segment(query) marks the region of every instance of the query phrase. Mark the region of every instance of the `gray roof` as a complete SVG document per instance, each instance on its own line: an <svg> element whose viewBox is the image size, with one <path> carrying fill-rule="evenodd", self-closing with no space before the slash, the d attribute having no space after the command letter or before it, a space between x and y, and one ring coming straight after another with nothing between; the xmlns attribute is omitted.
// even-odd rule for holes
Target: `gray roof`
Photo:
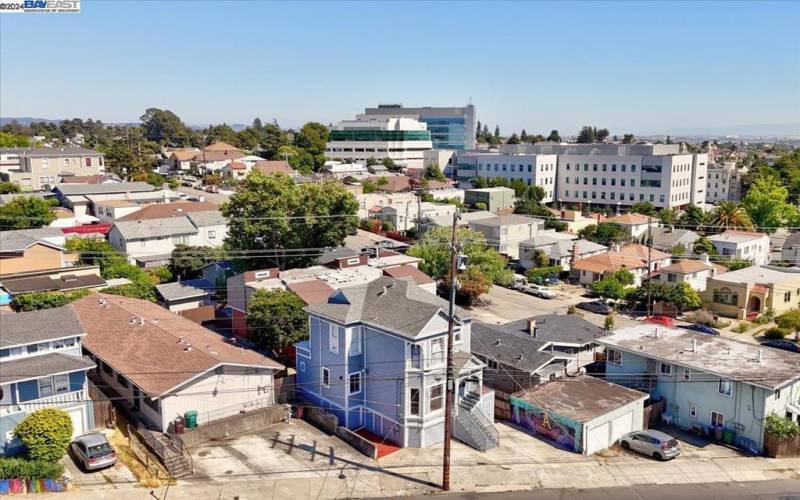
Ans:
<svg viewBox="0 0 800 500"><path fill-rule="evenodd" d="M156 285L156 289L163 299L167 301L172 301L206 296L210 294L213 287L206 279L194 279L184 281L165 283Z"/></svg>
<svg viewBox="0 0 800 500"><path fill-rule="evenodd" d="M105 286L107 283L102 277L96 274L86 274L82 275L68 274L62 274L56 277L45 275L22 277L12 279L4 278L0 284L5 289L12 295L38 291L64 291L88 288L97 288Z"/></svg>
<svg viewBox="0 0 800 500"><path fill-rule="evenodd" d="M227 225L227 220L219 210L207 210L205 211L189 212L187 215L196 227L204 227L222 225Z"/></svg>
<svg viewBox="0 0 800 500"><path fill-rule="evenodd" d="M800 245L800 231L797 231L790 234L784 241L782 247L784 249L789 249L795 246Z"/></svg>
<svg viewBox="0 0 800 500"><path fill-rule="evenodd" d="M73 184L69 183L63 184L59 184L52 190L60 192L64 196L82 195L103 194L119 194L131 192L149 192L161 189L144 182L123 182L119 183L97 184Z"/></svg>
<svg viewBox="0 0 800 500"><path fill-rule="evenodd" d="M44 227L42 228L6 231L0 231L0 252L20 252L40 241L45 244L59 248L59 246L46 241L41 241L45 238L49 238L64 237L63 231L59 228L51 227Z"/></svg>
<svg viewBox="0 0 800 500"><path fill-rule="evenodd" d="M181 217L173 217L158 219L150 219L131 221L118 221L113 225L119 232L125 240L138 239L145 239L190 234L197 234L197 229L189 220L185 215Z"/></svg>
<svg viewBox="0 0 800 500"><path fill-rule="evenodd" d="M651 227L652 241L652 246L660 250L665 251L669 250L678 244L682 244L687 247L699 239L700 236L695 232L687 229L670 229L666 227Z"/></svg>
<svg viewBox="0 0 800 500"><path fill-rule="evenodd" d="M579 256L581 256L592 253L606 251L608 247L586 240L580 239L582 240L558 240L549 248L549 257L553 259L557 259L571 255L574 246L577 246L577 252Z"/></svg>
<svg viewBox="0 0 800 500"><path fill-rule="evenodd" d="M4 361L0 373L0 383L6 383L34 379L53 374L67 373L92 369L96 366L93 362L83 357L59 353L50 353L42 355L26 357L10 361Z"/></svg>
<svg viewBox="0 0 800 500"><path fill-rule="evenodd" d="M526 224L533 223L539 225L543 225L545 221L542 219L535 218L514 214L510 214L506 215L501 215L490 218L484 218L471 221L470 224L486 226L502 226Z"/></svg>
<svg viewBox="0 0 800 500"><path fill-rule="evenodd" d="M0 150L0 152L6 153L9 152L18 154L19 156L38 157L48 158L57 157L88 156L102 156L103 153L93 150L81 147L43 147L39 148L13 148Z"/></svg>
<svg viewBox="0 0 800 500"><path fill-rule="evenodd" d="M48 340L72 336L84 336L86 332L71 304L62 307L26 312L4 314L0 315L0 347L4 348L40 342Z"/></svg>
<svg viewBox="0 0 800 500"><path fill-rule="evenodd" d="M544 350L549 343L587 345L610 334L605 330L576 315L562 315L550 314L524 319L501 325L495 325L478 322L473 322L471 351L475 354L479 354L509 366L532 373L559 356ZM529 319L536 319L536 337L532 336L527 329Z"/></svg>
<svg viewBox="0 0 800 500"><path fill-rule="evenodd" d="M361 252L351 248L343 247L339 247L335 248L326 250L319 259L319 263L324 265L335 261L343 258L358 257L361 253Z"/></svg>
<svg viewBox="0 0 800 500"><path fill-rule="evenodd" d="M349 287L338 291L331 295L326 303L310 305L305 308L306 312L323 316L344 324L363 322L413 338L442 310L446 313L448 305L446 301L420 288L412 281L387 277L382 277L364 285ZM457 318L466 318L462 310L456 310Z"/></svg>

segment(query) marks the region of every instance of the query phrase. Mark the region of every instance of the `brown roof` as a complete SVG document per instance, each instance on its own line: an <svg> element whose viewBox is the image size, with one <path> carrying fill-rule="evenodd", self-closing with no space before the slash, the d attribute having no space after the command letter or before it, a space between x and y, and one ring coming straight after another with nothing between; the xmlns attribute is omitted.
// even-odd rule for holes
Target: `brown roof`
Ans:
<svg viewBox="0 0 800 500"><path fill-rule="evenodd" d="M189 212L216 210L219 208L214 204L209 202L192 202L183 201L171 203L155 203L146 205L140 210L117 219L119 221L129 221L155 219L166 218L184 215Z"/></svg>
<svg viewBox="0 0 800 500"><path fill-rule="evenodd" d="M411 190L411 177L400 175L398 176L373 176L368 178L368 180L376 184L380 191L391 192L399 192ZM381 179L386 179L386 184L380 186L377 182Z"/></svg>
<svg viewBox="0 0 800 500"><path fill-rule="evenodd" d="M422 285L435 282L432 278L415 267L410 265L403 265L400 266L383 269L384 274L394 278L402 278L407 277L412 278L417 285Z"/></svg>
<svg viewBox="0 0 800 500"><path fill-rule="evenodd" d="M233 364L283 369L283 365L254 351L231 345L225 338L193 322L148 301L113 295L95 293L72 303L87 334L82 344L86 349L129 379L150 397L159 397L201 374L209 371L221 364Z"/></svg>
<svg viewBox="0 0 800 500"><path fill-rule="evenodd" d="M612 217L605 219L609 222L612 222L625 225L632 225L647 224L649 219L648 216L643 215L635 213L629 213L621 215ZM653 222L658 223L660 220L654 217L652 219Z"/></svg>
<svg viewBox="0 0 800 500"><path fill-rule="evenodd" d="M608 252L577 260L572 266L572 269L590 271L594 273L601 274L607 272L614 272L623 269L635 269L647 267L644 261L638 258L621 254L616 252Z"/></svg>
<svg viewBox="0 0 800 500"><path fill-rule="evenodd" d="M87 175L83 176L64 176L61 182L67 184L73 183L80 184L97 184L101 182L105 177L105 175Z"/></svg>
<svg viewBox="0 0 800 500"><path fill-rule="evenodd" d="M221 141L217 141L204 148L206 152L213 151L241 152L241 150L230 144Z"/></svg>
<svg viewBox="0 0 800 500"><path fill-rule="evenodd" d="M280 160L259 160L254 163L253 168L261 172L266 175L270 175L276 173L285 173L288 175L292 175L297 174L286 161Z"/></svg>
<svg viewBox="0 0 800 500"><path fill-rule="evenodd" d="M622 247L619 252L620 254L638 258L644 261L648 260L648 255L651 260L660 260L670 258L670 254L658 250L654 248L650 248L644 245L638 244L630 244Z"/></svg>
<svg viewBox="0 0 800 500"><path fill-rule="evenodd" d="M246 166L243 162L232 161L229 165L231 169L236 170L246 170Z"/></svg>
<svg viewBox="0 0 800 500"><path fill-rule="evenodd" d="M313 279L307 281L293 282L286 284L287 288L299 296L307 305L311 305L325 303L329 297L335 290L323 280L317 279Z"/></svg>
<svg viewBox="0 0 800 500"><path fill-rule="evenodd" d="M235 160L241 158L245 156L245 154L238 150L236 151L207 151L205 154L205 161L212 161ZM195 157L195 161L204 161L204 156L202 152Z"/></svg>
<svg viewBox="0 0 800 500"><path fill-rule="evenodd" d="M202 152L195 150L176 150L171 153L170 158L173 157L179 161L188 161L197 159L198 155L202 158Z"/></svg>
<svg viewBox="0 0 800 500"><path fill-rule="evenodd" d="M694 259L687 259L664 267L659 270L662 272L667 272L679 274L688 274L707 270L712 268L712 266L700 260Z"/></svg>

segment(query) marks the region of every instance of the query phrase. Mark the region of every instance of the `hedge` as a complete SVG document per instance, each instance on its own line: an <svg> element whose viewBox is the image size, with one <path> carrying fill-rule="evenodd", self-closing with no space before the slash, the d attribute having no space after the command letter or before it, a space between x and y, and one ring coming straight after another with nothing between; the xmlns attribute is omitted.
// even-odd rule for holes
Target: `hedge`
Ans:
<svg viewBox="0 0 800 500"><path fill-rule="evenodd" d="M23 479L27 480L50 479L59 479L64 473L64 466L57 462L52 462L41 460L28 460L20 458L0 458L0 479Z"/></svg>
<svg viewBox="0 0 800 500"><path fill-rule="evenodd" d="M27 457L34 460L58 461L66 452L72 437L73 427L72 421L68 413L58 408L43 408L28 415L15 426L14 433L19 440L25 445Z"/></svg>
<svg viewBox="0 0 800 500"><path fill-rule="evenodd" d="M791 332L787 329L778 327L773 327L768 329L764 335L768 339L784 339Z"/></svg>
<svg viewBox="0 0 800 500"><path fill-rule="evenodd" d="M561 266L551 266L549 267L545 267L533 268L527 271L527 275L528 279L533 279L537 277L545 277L553 275L558 276L562 270Z"/></svg>

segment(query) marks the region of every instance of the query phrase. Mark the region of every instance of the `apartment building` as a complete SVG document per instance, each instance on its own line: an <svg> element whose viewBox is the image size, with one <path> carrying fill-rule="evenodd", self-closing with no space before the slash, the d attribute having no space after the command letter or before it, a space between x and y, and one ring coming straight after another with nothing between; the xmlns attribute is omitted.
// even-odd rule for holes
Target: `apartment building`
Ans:
<svg viewBox="0 0 800 500"><path fill-rule="evenodd" d="M62 177L75 175L79 176L96 175L103 173L105 168L103 153L80 147L64 147L62 148L32 148L15 151L18 158L18 169L7 171L10 180L16 183L24 190L40 191L61 182Z"/></svg>
<svg viewBox="0 0 800 500"><path fill-rule="evenodd" d="M710 236L709 239L720 255L727 258L751 260L755 264L767 264L770 259L770 243L769 236L763 233L734 230L728 230L720 234Z"/></svg>
<svg viewBox="0 0 800 500"><path fill-rule="evenodd" d="M380 162L387 158L391 159L398 166L413 169L422 169L424 164L424 152L432 149L431 135L424 123L414 119L397 116L360 116L355 120L346 120L339 123L330 133L325 154L327 158L344 162L366 162L370 157Z"/></svg>
<svg viewBox="0 0 800 500"><path fill-rule="evenodd" d="M427 125L427 129L430 131L433 148L439 150L467 150L475 148L476 113L474 105L470 104L463 107L404 107L400 104L384 104L374 108L366 108L363 117L401 116L414 119Z"/></svg>
<svg viewBox="0 0 800 500"><path fill-rule="evenodd" d="M486 218L470 221L469 229L482 233L488 246L513 259L518 259L520 255L520 243L538 235L544 228L544 220L513 214Z"/></svg>
<svg viewBox="0 0 800 500"><path fill-rule="evenodd" d="M554 154L526 154L479 152L467 152L457 155L457 179L462 180L469 180L478 177L494 178L499 177L510 181L521 180L527 184L541 187L544 191L544 197L542 201L546 203L553 202L555 198L558 156Z"/></svg>
<svg viewBox="0 0 800 500"><path fill-rule="evenodd" d="M721 201L737 201L741 200L743 178L747 172L747 168L739 169L736 166L736 162L725 162L721 164L708 165L708 173L706 195L706 203L715 203Z"/></svg>

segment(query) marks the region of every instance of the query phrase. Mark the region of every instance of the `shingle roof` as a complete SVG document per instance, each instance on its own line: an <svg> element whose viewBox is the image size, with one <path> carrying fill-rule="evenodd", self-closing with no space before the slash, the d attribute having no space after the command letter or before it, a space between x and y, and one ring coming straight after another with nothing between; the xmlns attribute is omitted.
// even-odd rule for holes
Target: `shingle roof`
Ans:
<svg viewBox="0 0 800 500"><path fill-rule="evenodd" d="M660 271L663 272L679 274L688 274L708 270L712 268L712 264L707 264L701 260L697 259L687 259L661 268Z"/></svg>
<svg viewBox="0 0 800 500"><path fill-rule="evenodd" d="M551 352L540 351L546 344L533 338L531 335L519 332L505 325L491 325L479 322L473 322L471 332L471 352L522 371L533 373L556 358Z"/></svg>
<svg viewBox="0 0 800 500"><path fill-rule="evenodd" d="M122 182L120 183L96 184L59 184L53 189L65 196L100 194L120 194L130 192L149 192L161 189L144 182Z"/></svg>
<svg viewBox="0 0 800 500"><path fill-rule="evenodd" d="M47 227L42 228L6 231L0 231L0 253L13 252L20 252L39 242L56 248L60 248L59 246L44 240L46 238L54 238L63 237L64 235L60 228Z"/></svg>
<svg viewBox="0 0 800 500"><path fill-rule="evenodd" d="M125 240L138 239L148 239L153 238L197 233L197 229L186 216L157 219L127 221L117 221L114 225Z"/></svg>
<svg viewBox="0 0 800 500"><path fill-rule="evenodd" d="M667 251L680 243L689 244L698 240L700 236L693 231L685 229L672 229L665 227L651 228L652 243L652 247Z"/></svg>
<svg viewBox="0 0 800 500"><path fill-rule="evenodd" d="M313 279L305 281L291 282L286 285L287 289L295 293L308 305L318 304L327 302L328 298L335 290L324 281L320 279Z"/></svg>
<svg viewBox="0 0 800 500"><path fill-rule="evenodd" d="M549 249L548 256L552 259L558 259L572 255L573 247L577 246L577 252L579 256L602 251L609 249L602 245L586 240L580 239L582 240L557 240Z"/></svg>
<svg viewBox="0 0 800 500"><path fill-rule="evenodd" d="M177 216L183 216L190 212L216 210L218 206L209 202L193 202L181 201L183 202L165 203L152 203L133 213L117 219L117 221L130 221L150 219L158 219Z"/></svg>
<svg viewBox="0 0 800 500"><path fill-rule="evenodd" d="M647 262L648 258L652 260L661 260L672 257L671 255L656 249L647 247L647 246L639 244L630 244L622 247L619 251L620 254L626 256L635 257Z"/></svg>
<svg viewBox="0 0 800 500"><path fill-rule="evenodd" d="M50 353L42 355L33 356L2 362L0 373L0 383L8 383L39 378L48 375L88 370L96 367L95 363L83 357L59 353Z"/></svg>
<svg viewBox="0 0 800 500"><path fill-rule="evenodd" d="M442 311L447 311L447 302L440 298L418 287L415 283L402 279L395 279L383 276L366 284L342 289L332 295L326 303L311 305L305 308L309 313L316 314L347 324L359 321L385 328L411 338L415 337L427 325L430 320ZM464 312L459 309L456 317L464 318Z"/></svg>
<svg viewBox="0 0 800 500"><path fill-rule="evenodd" d="M211 370L221 364L233 364L278 369L285 368L281 364L254 351L233 345L223 337L193 322L148 301L106 294L93 294L72 303L88 334L83 343L85 348L128 378L151 397L161 396L198 375ZM104 304L99 303L99 299L105 299ZM144 324L140 324L140 318L144 320ZM132 317L138 321L131 322Z"/></svg>
<svg viewBox="0 0 800 500"><path fill-rule="evenodd" d="M80 336L86 333L75 311L71 305L61 307L27 312L0 314L0 347L4 348L71 336Z"/></svg>
<svg viewBox="0 0 800 500"><path fill-rule="evenodd" d="M411 278L418 285L422 285L432 283L435 281L429 276L418 269L418 268L411 265L401 265L403 266L392 267L383 269L384 274L393 278Z"/></svg>
<svg viewBox="0 0 800 500"><path fill-rule="evenodd" d="M615 252L607 252L600 254L591 256L578 260L572 265L572 269L590 271L594 273L598 273L613 272L622 269L634 269L645 268L646 264L641 259L634 257L625 255Z"/></svg>
<svg viewBox="0 0 800 500"><path fill-rule="evenodd" d="M189 280L174 282L160 284L155 286L158 292L164 300L169 301L179 300L197 297L208 296L213 287L206 279L194 279Z"/></svg>
<svg viewBox="0 0 800 500"><path fill-rule="evenodd" d="M24 277L13 279L2 279L2 285L11 295L39 291L64 291L88 288L98 288L106 285L106 281L98 275L94 274L73 275L63 274L59 277L44 276Z"/></svg>
<svg viewBox="0 0 800 500"><path fill-rule="evenodd" d="M195 226L200 227L205 227L223 225L227 225L227 220L219 210L206 210L188 213L188 217Z"/></svg>

